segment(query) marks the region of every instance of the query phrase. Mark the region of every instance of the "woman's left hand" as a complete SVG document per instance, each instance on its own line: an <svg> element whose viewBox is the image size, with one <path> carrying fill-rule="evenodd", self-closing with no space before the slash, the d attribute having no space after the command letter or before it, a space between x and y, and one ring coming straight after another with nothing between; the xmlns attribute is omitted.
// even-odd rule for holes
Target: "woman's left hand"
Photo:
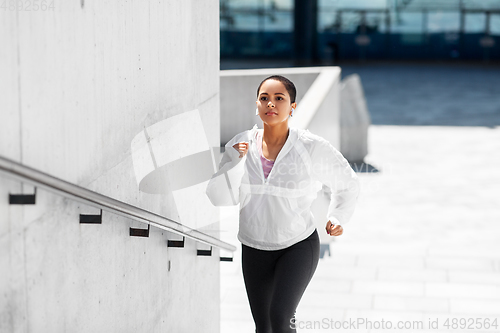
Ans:
<svg viewBox="0 0 500 333"><path fill-rule="evenodd" d="M343 229L341 225L335 225L330 222L332 221L328 221L326 227L326 232L332 236L339 236L343 234Z"/></svg>

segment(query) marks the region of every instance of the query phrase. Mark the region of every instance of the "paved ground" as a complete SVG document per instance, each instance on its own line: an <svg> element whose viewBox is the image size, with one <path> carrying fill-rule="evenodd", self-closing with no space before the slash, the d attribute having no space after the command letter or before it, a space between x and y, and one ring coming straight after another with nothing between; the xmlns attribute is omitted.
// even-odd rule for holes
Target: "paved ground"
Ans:
<svg viewBox="0 0 500 333"><path fill-rule="evenodd" d="M369 132L369 154L364 161L379 169L379 173L359 172L362 190L357 209L342 235L331 244L331 256L322 259L297 311L297 319L303 328L297 332L382 332L374 326L391 322L393 332L500 332L500 126L500 69L479 67L459 68L428 66L384 67L379 66L345 67L343 73L358 72L363 82L373 122ZM240 252L236 252L234 263L221 263L221 333L254 332L254 327L247 301L241 271ZM421 328L394 329L399 321L415 321L422 324ZM497 320L498 327L487 330L473 327L484 322ZM233 229L223 237L237 245L235 225L222 228ZM349 329L335 329L334 323L357 323ZM440 83L430 82L434 72ZM429 327L429 321L439 323L437 328ZM407 101L405 109L396 105L402 101ZM407 83L402 78L414 78L413 84ZM372 321L372 329L361 320ZM460 318L472 326L463 327ZM444 326L447 319L450 325L449 330Z"/></svg>

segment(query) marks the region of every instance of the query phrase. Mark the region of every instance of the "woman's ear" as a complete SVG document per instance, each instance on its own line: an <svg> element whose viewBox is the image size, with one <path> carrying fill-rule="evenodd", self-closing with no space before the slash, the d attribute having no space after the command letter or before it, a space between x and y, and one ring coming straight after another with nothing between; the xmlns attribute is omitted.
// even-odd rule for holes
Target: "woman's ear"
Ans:
<svg viewBox="0 0 500 333"><path fill-rule="evenodd" d="M291 107L295 109L296 109L297 105L297 103L295 102L291 104Z"/></svg>

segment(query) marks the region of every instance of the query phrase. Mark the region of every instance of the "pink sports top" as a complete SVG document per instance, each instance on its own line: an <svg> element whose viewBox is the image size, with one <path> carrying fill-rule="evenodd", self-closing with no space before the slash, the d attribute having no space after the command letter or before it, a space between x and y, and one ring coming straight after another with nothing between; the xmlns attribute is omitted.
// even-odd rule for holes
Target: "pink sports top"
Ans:
<svg viewBox="0 0 500 333"><path fill-rule="evenodd" d="M264 157L262 150L262 137L259 133L258 136L257 144L263 169L264 177L267 178L275 162Z"/></svg>

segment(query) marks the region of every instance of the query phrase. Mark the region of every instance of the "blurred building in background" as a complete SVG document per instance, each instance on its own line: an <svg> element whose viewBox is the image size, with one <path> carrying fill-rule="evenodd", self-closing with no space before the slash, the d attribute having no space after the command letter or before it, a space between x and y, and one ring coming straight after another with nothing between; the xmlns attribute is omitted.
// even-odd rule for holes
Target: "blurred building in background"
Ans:
<svg viewBox="0 0 500 333"><path fill-rule="evenodd" d="M242 59L256 58L275 59L293 59L304 64L335 64L343 60L383 60L496 61L500 60L500 1L496 0L220 0L220 26L221 58Z"/></svg>

